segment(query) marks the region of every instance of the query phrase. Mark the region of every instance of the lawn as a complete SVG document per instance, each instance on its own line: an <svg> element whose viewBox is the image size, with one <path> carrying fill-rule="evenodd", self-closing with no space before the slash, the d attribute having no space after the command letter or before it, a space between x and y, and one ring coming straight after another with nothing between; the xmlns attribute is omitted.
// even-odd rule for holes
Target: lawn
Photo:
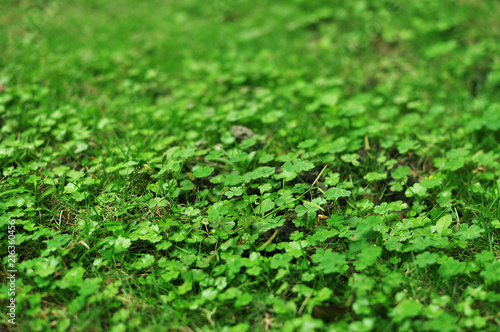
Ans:
<svg viewBox="0 0 500 332"><path fill-rule="evenodd" d="M399 331L497 331L500 318L500 2L467 0L458 1L222 0L199 1L59 0L9 0L0 2L0 242L2 262L0 291L2 331Z"/></svg>

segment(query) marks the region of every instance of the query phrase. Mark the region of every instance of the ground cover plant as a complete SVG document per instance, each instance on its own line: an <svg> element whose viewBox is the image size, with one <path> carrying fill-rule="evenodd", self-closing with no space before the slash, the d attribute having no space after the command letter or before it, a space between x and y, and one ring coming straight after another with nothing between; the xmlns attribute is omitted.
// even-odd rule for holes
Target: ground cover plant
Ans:
<svg viewBox="0 0 500 332"><path fill-rule="evenodd" d="M12 331L496 331L500 322L499 200L500 188L500 5L493 1L252 1L237 0L191 1L22 1L4 1L0 6L0 226L2 258L1 330ZM15 318L5 307L15 299Z"/></svg>

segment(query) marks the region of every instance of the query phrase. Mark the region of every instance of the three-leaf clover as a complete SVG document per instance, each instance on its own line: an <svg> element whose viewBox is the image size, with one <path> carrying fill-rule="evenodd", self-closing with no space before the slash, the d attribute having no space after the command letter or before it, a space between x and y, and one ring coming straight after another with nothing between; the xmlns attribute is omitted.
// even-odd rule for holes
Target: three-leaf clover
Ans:
<svg viewBox="0 0 500 332"><path fill-rule="evenodd" d="M197 178L201 178L209 176L214 170L215 169L209 166L203 166L198 168L193 172L193 175Z"/></svg>
<svg viewBox="0 0 500 332"><path fill-rule="evenodd" d="M348 190L342 189L335 187L333 188L331 188L324 193L324 197L328 200L332 200L333 198L337 199L341 197L347 197L352 193Z"/></svg>

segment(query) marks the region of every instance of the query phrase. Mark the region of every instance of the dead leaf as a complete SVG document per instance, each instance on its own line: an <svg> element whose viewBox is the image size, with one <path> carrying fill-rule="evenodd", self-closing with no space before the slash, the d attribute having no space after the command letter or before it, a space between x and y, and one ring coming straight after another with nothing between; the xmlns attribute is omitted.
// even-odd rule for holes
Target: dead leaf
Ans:
<svg viewBox="0 0 500 332"><path fill-rule="evenodd" d="M238 141L241 141L249 138L255 136L255 133L251 130L250 129L243 126L233 126L231 129L232 134L233 134Z"/></svg>

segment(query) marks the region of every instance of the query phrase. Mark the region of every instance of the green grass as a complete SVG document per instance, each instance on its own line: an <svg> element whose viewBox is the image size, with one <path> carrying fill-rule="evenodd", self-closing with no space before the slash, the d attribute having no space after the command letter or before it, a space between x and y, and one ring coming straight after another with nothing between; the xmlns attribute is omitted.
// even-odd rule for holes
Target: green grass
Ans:
<svg viewBox="0 0 500 332"><path fill-rule="evenodd" d="M500 323L499 199L500 195L500 6L493 1L300 1L247 1L243 0L187 1L32 1L3 1L0 6L0 233L2 241L1 329L8 331L459 331L495 331ZM10 323L4 306L15 297L15 325ZM7 277L13 268L16 272L14 296ZM9 247L9 235L15 235L15 248Z"/></svg>

